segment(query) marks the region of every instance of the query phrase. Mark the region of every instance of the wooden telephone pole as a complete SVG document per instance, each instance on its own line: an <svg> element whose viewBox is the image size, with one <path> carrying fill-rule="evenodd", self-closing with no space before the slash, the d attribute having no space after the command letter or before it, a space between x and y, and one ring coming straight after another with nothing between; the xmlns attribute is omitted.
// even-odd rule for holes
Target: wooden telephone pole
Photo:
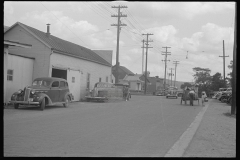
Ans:
<svg viewBox="0 0 240 160"><path fill-rule="evenodd" d="M174 74L172 74L172 70L175 70L172 68L170 68L171 72L170 74L171 76L171 87L172 85L172 76L174 76Z"/></svg>
<svg viewBox="0 0 240 160"><path fill-rule="evenodd" d="M143 38L142 43L143 41L143 45L142 50L143 48L142 53L142 75L144 72L144 44L145 40Z"/></svg>
<svg viewBox="0 0 240 160"><path fill-rule="evenodd" d="M167 55L172 55L167 53L171 53L172 52L167 52L167 48L172 48L170 47L163 47L161 48L166 48L166 52L162 52L166 54L161 54L164 55L165 55L165 60L161 60L165 62L165 68L164 81L164 91L166 88L166 71L167 65L167 61L171 61L169 60L167 60Z"/></svg>
<svg viewBox="0 0 240 160"><path fill-rule="evenodd" d="M121 17L127 17L127 15L123 15L120 11L121 8L127 8L127 6L122 6L118 5L120 6L112 6L112 8L118 8L118 15L113 15L110 17L116 17L118 18L118 22L117 24L113 24L110 26L117 26L117 42L116 57L116 72L115 83L117 84L119 80L119 75L118 71L119 65L119 38L120 30L120 26L126 26L126 24L122 24L120 20Z"/></svg>
<svg viewBox="0 0 240 160"><path fill-rule="evenodd" d="M175 75L174 86L175 88L176 76L176 72L177 64L180 64L178 62L180 61L173 61L173 64L175 64Z"/></svg>
<svg viewBox="0 0 240 160"><path fill-rule="evenodd" d="M219 57L223 57L223 72L224 84L225 88L226 87L225 74L225 57L229 57L230 56L225 56L224 42L224 39L223 41L223 56L219 56Z"/></svg>
<svg viewBox="0 0 240 160"><path fill-rule="evenodd" d="M237 31L237 5L235 1L235 19L234 34L234 39L233 54L233 63L232 78L233 79L232 82L232 99L231 112L232 116L234 114L236 114L236 70L237 62L236 57L237 59L236 51L237 45L236 47Z"/></svg>
<svg viewBox="0 0 240 160"><path fill-rule="evenodd" d="M149 43L148 45L148 42L154 42L151 40L152 41L148 40L148 36L150 35L154 35L152 34L146 33L148 34L141 34L143 35L147 35L146 47L142 47L145 48L146 48L146 59L145 72L145 89L144 93L146 94L147 86L147 57L148 53L147 55L148 51L148 48L154 48L152 47L148 47Z"/></svg>

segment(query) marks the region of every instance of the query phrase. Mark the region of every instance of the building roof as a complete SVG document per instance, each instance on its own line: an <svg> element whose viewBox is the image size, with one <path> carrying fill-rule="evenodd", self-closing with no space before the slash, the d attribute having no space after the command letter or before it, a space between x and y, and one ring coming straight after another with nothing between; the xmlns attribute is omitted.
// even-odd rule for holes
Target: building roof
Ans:
<svg viewBox="0 0 240 160"><path fill-rule="evenodd" d="M15 42L17 41L4 40L4 44L8 45L9 46L15 46L25 48L31 48L32 46L33 45L23 43Z"/></svg>
<svg viewBox="0 0 240 160"><path fill-rule="evenodd" d="M5 33L9 31L12 28L17 25L19 25L25 29L34 36L41 40L42 42L48 46L54 51L58 51L58 53L66 54L72 56L76 57L90 61L98 63L103 65L110 66L111 66L111 64L107 62L107 61L90 49L84 47L65 40L61 39L50 34L49 36L44 32L43 32L31 27L19 22L18 22L14 24L14 25L7 29Z"/></svg>
<svg viewBox="0 0 240 160"><path fill-rule="evenodd" d="M4 33L9 27L8 26L4 26Z"/></svg>
<svg viewBox="0 0 240 160"><path fill-rule="evenodd" d="M134 73L130 71L130 70L123 66L119 66L119 70L118 68L119 74L119 79L123 79L126 75L134 75ZM112 72L115 78L116 75L115 70L116 70L116 66L115 64L112 68Z"/></svg>

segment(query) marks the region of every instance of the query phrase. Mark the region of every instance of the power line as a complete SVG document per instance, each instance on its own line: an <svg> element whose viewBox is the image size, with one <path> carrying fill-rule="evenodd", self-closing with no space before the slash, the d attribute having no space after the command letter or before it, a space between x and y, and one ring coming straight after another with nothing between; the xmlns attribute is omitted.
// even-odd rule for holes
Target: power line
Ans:
<svg viewBox="0 0 240 160"><path fill-rule="evenodd" d="M73 32L63 23L59 20L57 16L55 16L56 15L52 13L46 6L41 3L43 2L40 2L45 8L57 18L55 19L58 19L63 25L69 29L69 31L70 31L78 38L79 38L80 42L81 41L87 46L84 41L81 40L77 35Z"/></svg>

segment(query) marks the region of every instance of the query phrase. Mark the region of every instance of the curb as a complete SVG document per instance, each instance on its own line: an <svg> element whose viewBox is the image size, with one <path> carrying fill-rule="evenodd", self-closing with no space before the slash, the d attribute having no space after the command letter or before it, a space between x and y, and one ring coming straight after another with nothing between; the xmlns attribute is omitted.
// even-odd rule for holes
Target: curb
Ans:
<svg viewBox="0 0 240 160"><path fill-rule="evenodd" d="M205 108L204 106L203 108L196 117L195 119L188 128L181 136L177 142L175 142L175 143L165 155L164 157L182 157L187 148L191 141L198 128L200 124L204 114L209 106L209 104L206 104Z"/></svg>

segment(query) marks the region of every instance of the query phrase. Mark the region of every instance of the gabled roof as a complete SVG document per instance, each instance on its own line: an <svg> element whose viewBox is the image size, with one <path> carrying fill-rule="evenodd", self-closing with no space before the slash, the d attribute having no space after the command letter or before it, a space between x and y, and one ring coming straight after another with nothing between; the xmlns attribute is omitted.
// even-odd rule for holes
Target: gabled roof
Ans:
<svg viewBox="0 0 240 160"><path fill-rule="evenodd" d="M5 33L9 31L12 28L17 25L19 25L42 42L43 43L49 47L54 51L58 51L58 53L67 54L67 55L76 57L90 61L104 65L109 66L111 66L111 64L109 63L104 59L93 51L89 49L79 45L69 42L59 38L52 35L47 36L45 32L43 32L31 27L19 22L16 23L5 31Z"/></svg>
<svg viewBox="0 0 240 160"><path fill-rule="evenodd" d="M134 73L125 67L123 66L119 66L119 71L126 73L128 75L134 75ZM115 64L112 68L112 70L116 70L116 66Z"/></svg>
<svg viewBox="0 0 240 160"><path fill-rule="evenodd" d="M4 33L9 27L8 26L4 26Z"/></svg>

